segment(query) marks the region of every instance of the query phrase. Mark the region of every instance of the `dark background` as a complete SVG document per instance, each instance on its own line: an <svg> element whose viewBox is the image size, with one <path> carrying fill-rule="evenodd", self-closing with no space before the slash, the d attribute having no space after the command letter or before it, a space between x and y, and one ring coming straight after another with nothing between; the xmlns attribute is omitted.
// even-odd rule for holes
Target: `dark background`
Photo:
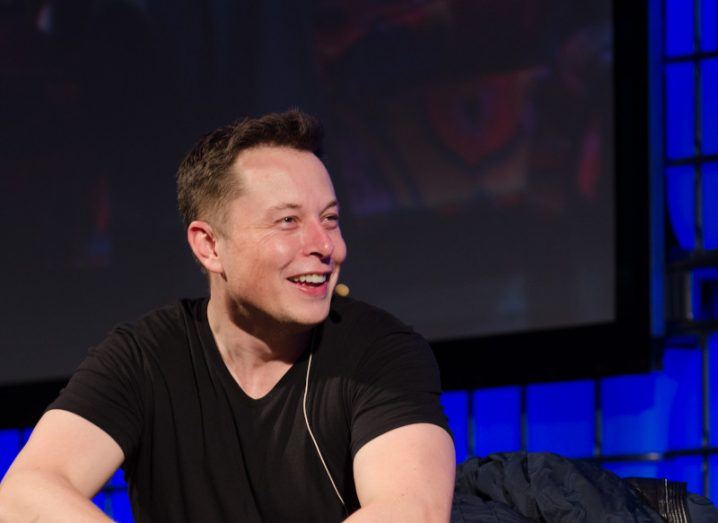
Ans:
<svg viewBox="0 0 718 523"><path fill-rule="evenodd" d="M65 378L111 326L180 297L205 294L205 284L185 245L174 196L174 171L182 156L200 135L233 119L296 106L321 116L327 128L327 162L342 203L342 227L351 253L342 275L354 296L386 308L427 336L444 353L453 347L462 358L491 358L492 344L473 343L477 336L559 331L570 338L575 329L613 325L619 316L616 236L613 23L611 2L597 0L577 6L570 1L314 2L278 3L81 1L6 2L1 5L0 52L3 175L0 180L6 252L1 261L2 317L0 383L16 384ZM522 342L504 342L520 353Z"/></svg>

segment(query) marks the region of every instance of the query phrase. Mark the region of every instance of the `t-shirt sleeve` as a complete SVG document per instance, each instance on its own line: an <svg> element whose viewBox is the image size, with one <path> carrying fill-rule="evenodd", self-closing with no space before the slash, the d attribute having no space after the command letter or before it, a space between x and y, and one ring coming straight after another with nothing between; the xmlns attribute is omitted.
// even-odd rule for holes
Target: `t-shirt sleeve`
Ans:
<svg viewBox="0 0 718 523"><path fill-rule="evenodd" d="M366 443L376 437L395 428L415 423L432 423L440 426L449 432L447 421L439 401L441 389L438 367L428 343L419 335L408 329L404 331L389 333L374 341L360 363L353 381L352 403L351 444L352 457Z"/></svg>
<svg viewBox="0 0 718 523"><path fill-rule="evenodd" d="M74 413L88 420L110 435L119 445L123 451L126 461L133 453L137 446L142 429L143 412L142 393L143 382L142 361L136 342L129 331L119 326L99 345L91 349L86 357L57 398L46 410L59 409Z"/></svg>

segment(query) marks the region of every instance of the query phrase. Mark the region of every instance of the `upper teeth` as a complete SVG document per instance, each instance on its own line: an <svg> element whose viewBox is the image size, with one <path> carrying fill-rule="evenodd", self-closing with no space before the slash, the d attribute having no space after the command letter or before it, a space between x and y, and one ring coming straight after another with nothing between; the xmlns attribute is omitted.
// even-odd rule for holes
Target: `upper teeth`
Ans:
<svg viewBox="0 0 718 523"><path fill-rule="evenodd" d="M317 284L325 282L327 278L326 274L306 274L295 277L291 278L292 281L308 283L313 283Z"/></svg>

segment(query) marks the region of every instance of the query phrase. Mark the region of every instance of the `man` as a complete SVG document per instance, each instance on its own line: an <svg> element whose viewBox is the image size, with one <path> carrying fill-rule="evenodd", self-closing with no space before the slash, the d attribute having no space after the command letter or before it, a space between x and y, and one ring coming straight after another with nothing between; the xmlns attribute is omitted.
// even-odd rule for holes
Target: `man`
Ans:
<svg viewBox="0 0 718 523"><path fill-rule="evenodd" d="M203 138L182 162L178 175L178 198L192 252L209 278L210 299L188 300L154 312L130 325L120 325L93 351L40 421L0 487L0 521L108 521L88 500L121 465L126 472L135 521L341 521L449 521L454 474L454 448L438 403L438 371L426 342L390 315L356 301L332 296L347 251L338 224L339 208L329 176L319 157L322 132L316 120L299 111L246 120L220 129Z"/></svg>

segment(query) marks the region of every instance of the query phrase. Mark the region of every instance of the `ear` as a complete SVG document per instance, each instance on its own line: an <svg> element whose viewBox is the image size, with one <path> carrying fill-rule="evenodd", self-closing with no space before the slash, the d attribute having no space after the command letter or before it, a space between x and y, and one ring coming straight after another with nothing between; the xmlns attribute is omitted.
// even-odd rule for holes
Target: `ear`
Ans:
<svg viewBox="0 0 718 523"><path fill-rule="evenodd" d="M196 258L204 267L210 273L215 273L219 274L223 272L223 268L217 252L217 233L208 222L196 220L189 224L187 231L187 240Z"/></svg>

